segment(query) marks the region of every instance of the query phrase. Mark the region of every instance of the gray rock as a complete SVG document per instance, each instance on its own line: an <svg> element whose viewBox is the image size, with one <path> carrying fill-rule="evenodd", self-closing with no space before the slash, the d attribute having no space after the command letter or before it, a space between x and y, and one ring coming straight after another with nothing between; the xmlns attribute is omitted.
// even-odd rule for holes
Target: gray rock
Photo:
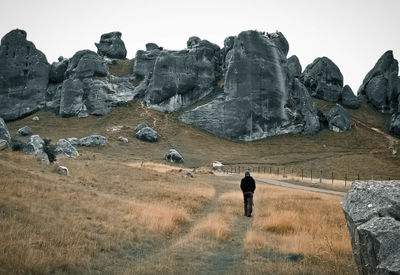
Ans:
<svg viewBox="0 0 400 275"><path fill-rule="evenodd" d="M64 81L62 85L60 105L59 115L62 117L69 117L76 116L82 110L83 106L83 96L84 94L82 81L79 79L73 79L71 78Z"/></svg>
<svg viewBox="0 0 400 275"><path fill-rule="evenodd" d="M174 149L170 149L165 155L166 162L167 161L172 163L177 162L175 163L180 163L184 161L183 157L182 156L178 151Z"/></svg>
<svg viewBox="0 0 400 275"><path fill-rule="evenodd" d="M57 169L57 172L60 174L65 175L69 175L69 171L67 167L63 166L59 166Z"/></svg>
<svg viewBox="0 0 400 275"><path fill-rule="evenodd" d="M82 110L78 113L77 117L80 118L86 118L90 115L87 113L87 111Z"/></svg>
<svg viewBox="0 0 400 275"><path fill-rule="evenodd" d="M65 59L59 62L53 62L51 65L50 70L49 81L53 83L60 83L64 80L64 76L66 71L68 67L68 59Z"/></svg>
<svg viewBox="0 0 400 275"><path fill-rule="evenodd" d="M351 241L355 260L360 274L400 274L400 202L400 181L354 181L350 190L343 198L342 205L345 215L347 224L351 237Z"/></svg>
<svg viewBox="0 0 400 275"><path fill-rule="evenodd" d="M126 51L125 45L121 38L122 35L121 32L112 32L101 35L100 43L94 43L98 50L97 53L102 56L105 56L110 58L125 59L127 54L127 49Z"/></svg>
<svg viewBox="0 0 400 275"><path fill-rule="evenodd" d="M358 95L364 95L371 106L376 110L383 113L396 112L398 111L400 89L398 85L398 61L394 59L392 51L387 51L378 60L373 69L371 69L365 77L358 91Z"/></svg>
<svg viewBox="0 0 400 275"><path fill-rule="evenodd" d="M341 94L343 89L343 76L338 68L329 58L325 57L315 59L310 65L308 65L305 69L301 76L301 79L303 83L308 89L312 96L334 103L338 103L341 98Z"/></svg>
<svg viewBox="0 0 400 275"><path fill-rule="evenodd" d="M57 146L56 149L57 157L75 157L79 156L79 154L75 147L67 140L63 139L60 139L56 145Z"/></svg>
<svg viewBox="0 0 400 275"><path fill-rule="evenodd" d="M396 113L398 114L393 114L391 118L390 131L391 134L399 138L400 138L400 113Z"/></svg>
<svg viewBox="0 0 400 275"><path fill-rule="evenodd" d="M0 139L5 140L9 143L10 143L11 139L11 137L5 122L3 119L3 118L0 117Z"/></svg>
<svg viewBox="0 0 400 275"><path fill-rule="evenodd" d="M124 143L128 143L128 138L121 136L117 139L120 141Z"/></svg>
<svg viewBox="0 0 400 275"><path fill-rule="evenodd" d="M146 127L148 127L147 123L143 122L139 124L138 124L135 129L135 131L136 133L142 129Z"/></svg>
<svg viewBox="0 0 400 275"><path fill-rule="evenodd" d="M8 146L8 142L6 140L0 139L0 151L1 151L7 148Z"/></svg>
<svg viewBox="0 0 400 275"><path fill-rule="evenodd" d="M341 104L343 106L347 108L356 109L360 108L360 103L357 96L356 97L352 90L348 85L345 85L342 91Z"/></svg>
<svg viewBox="0 0 400 275"><path fill-rule="evenodd" d="M31 119L34 121L39 121L40 120L38 116L35 116Z"/></svg>
<svg viewBox="0 0 400 275"><path fill-rule="evenodd" d="M27 136L32 134L32 129L30 127L26 126L23 127L18 130L18 133L23 136Z"/></svg>
<svg viewBox="0 0 400 275"><path fill-rule="evenodd" d="M158 139L158 134L156 131L149 127L144 127L136 133L136 138L140 139L139 140L151 142L156 142Z"/></svg>
<svg viewBox="0 0 400 275"><path fill-rule="evenodd" d="M148 43L145 45L146 49L146 51L160 50L160 52L163 48L158 46L156 43L150 43L152 42Z"/></svg>
<svg viewBox="0 0 400 275"><path fill-rule="evenodd" d="M302 68L299 60L297 56L296 55L292 55L287 61L288 63L288 67L289 73L292 78L298 78L300 77L302 72Z"/></svg>
<svg viewBox="0 0 400 275"><path fill-rule="evenodd" d="M17 119L28 115L37 111L45 106L45 94L49 78L50 67L44 54L40 51L36 49L35 45L31 42L26 40L26 32L22 30L17 29L9 32L2 38L0 48L0 117L7 121Z"/></svg>
<svg viewBox="0 0 400 275"><path fill-rule="evenodd" d="M66 78L72 77L74 78L78 78L103 77L107 76L109 73L109 68L103 58L96 53L92 51L88 50L81 50L74 54L74 56L70 59L68 63L68 67L65 74Z"/></svg>
<svg viewBox="0 0 400 275"><path fill-rule="evenodd" d="M107 85L103 81L97 80L87 79L85 82L86 97L85 104L87 108L87 113L94 115L104 115L108 113L111 109L111 101L109 98L109 90Z"/></svg>
<svg viewBox="0 0 400 275"><path fill-rule="evenodd" d="M140 50L136 52L134 63L133 71L133 75L138 81L142 81L145 77L147 75L152 75L157 57L160 55L161 51L160 50L156 50L146 51Z"/></svg>
<svg viewBox="0 0 400 275"><path fill-rule="evenodd" d="M32 135L28 143L26 143L23 149L23 152L30 154L34 154L37 158L38 159L42 161L42 162L49 163L49 159L47 154L44 151L44 142L42 138L38 135Z"/></svg>
<svg viewBox="0 0 400 275"><path fill-rule="evenodd" d="M351 121L348 113L346 109L344 109L341 105L337 104L331 108L326 117L328 121L330 131L331 130L337 132L343 132L349 130L351 125Z"/></svg>
<svg viewBox="0 0 400 275"><path fill-rule="evenodd" d="M91 147L104 146L107 142L107 138L103 136L97 135L92 135L90 136L89 136L79 139L78 146L84 146Z"/></svg>
<svg viewBox="0 0 400 275"><path fill-rule="evenodd" d="M286 57L288 53L289 49L289 44L288 42L282 33L278 31L274 32L276 33L268 33L267 35L270 40L280 49L282 54Z"/></svg>
<svg viewBox="0 0 400 275"><path fill-rule="evenodd" d="M73 137L71 138L67 138L67 141L73 146L79 146L79 139L77 138Z"/></svg>
<svg viewBox="0 0 400 275"><path fill-rule="evenodd" d="M196 36L193 36L189 38L187 42L187 48L190 49L194 48L194 47L198 46L201 40L200 38Z"/></svg>

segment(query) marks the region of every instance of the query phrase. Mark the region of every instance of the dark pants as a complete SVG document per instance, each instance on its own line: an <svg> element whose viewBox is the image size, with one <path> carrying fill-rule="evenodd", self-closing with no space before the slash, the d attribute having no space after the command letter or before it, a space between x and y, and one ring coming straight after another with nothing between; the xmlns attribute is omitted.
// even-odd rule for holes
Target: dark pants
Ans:
<svg viewBox="0 0 400 275"><path fill-rule="evenodd" d="M243 193L244 197L244 215L248 217L251 217L253 204L253 192L245 192Z"/></svg>

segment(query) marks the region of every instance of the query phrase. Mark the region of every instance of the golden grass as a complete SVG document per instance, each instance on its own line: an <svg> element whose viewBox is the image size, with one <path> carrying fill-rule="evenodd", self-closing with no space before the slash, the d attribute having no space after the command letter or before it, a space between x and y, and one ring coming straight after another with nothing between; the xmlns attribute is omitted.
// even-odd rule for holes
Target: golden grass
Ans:
<svg viewBox="0 0 400 275"><path fill-rule="evenodd" d="M194 229L194 236L197 236L208 239L220 241L227 241L231 237L231 233L230 224L226 221L226 217L225 217L220 213L213 213L206 217L206 219L198 224Z"/></svg>

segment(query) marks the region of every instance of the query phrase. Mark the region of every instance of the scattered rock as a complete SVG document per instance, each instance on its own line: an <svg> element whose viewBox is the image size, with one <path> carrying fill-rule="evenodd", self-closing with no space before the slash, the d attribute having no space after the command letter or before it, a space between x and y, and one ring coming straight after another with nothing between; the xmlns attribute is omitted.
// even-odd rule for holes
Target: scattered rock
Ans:
<svg viewBox="0 0 400 275"><path fill-rule="evenodd" d="M170 149L165 155L165 159L169 162L174 162L179 163L184 161L183 157L182 156L178 151L174 149Z"/></svg>
<svg viewBox="0 0 400 275"><path fill-rule="evenodd" d="M393 114L391 120L390 129L390 133L399 138L400 138L400 113L396 114Z"/></svg>
<svg viewBox="0 0 400 275"><path fill-rule="evenodd" d="M45 106L45 94L49 79L50 66L45 56L41 51L37 50L34 44L26 39L27 34L24 30L15 29L6 34L1 40L0 51L0 116L7 121L21 118L37 111Z"/></svg>
<svg viewBox="0 0 400 275"><path fill-rule="evenodd" d="M67 167L63 166L58 166L57 171L59 174L65 175L69 175L69 171Z"/></svg>
<svg viewBox="0 0 400 275"><path fill-rule="evenodd" d="M347 85L345 85L342 91L341 101L341 105L347 108L356 109L357 109L360 107L360 103L357 97L353 92L351 88Z"/></svg>
<svg viewBox="0 0 400 275"><path fill-rule="evenodd" d="M223 170L224 166L221 162L215 161L213 163L213 169L216 170Z"/></svg>
<svg viewBox="0 0 400 275"><path fill-rule="evenodd" d="M79 154L75 147L67 140L63 139L60 139L57 144L56 153L57 153L57 157L75 157L79 156Z"/></svg>
<svg viewBox="0 0 400 275"><path fill-rule="evenodd" d="M0 139L0 151L1 151L8 147L8 142L6 140Z"/></svg>
<svg viewBox="0 0 400 275"><path fill-rule="evenodd" d="M27 136L32 134L32 129L30 127L26 126L23 127L18 130L18 133L23 136Z"/></svg>
<svg viewBox="0 0 400 275"><path fill-rule="evenodd" d="M144 127L136 133L136 138L140 139L139 140L151 142L156 142L158 139L158 134L156 131L149 127Z"/></svg>
<svg viewBox="0 0 400 275"><path fill-rule="evenodd" d="M147 123L143 122L139 124L138 124L135 129L135 132L137 132L146 127L148 127Z"/></svg>
<svg viewBox="0 0 400 275"><path fill-rule="evenodd" d="M186 175L188 177L193 178L193 175L189 172L187 172Z"/></svg>
<svg viewBox="0 0 400 275"><path fill-rule="evenodd" d="M346 109L344 109L341 105L337 104L331 108L326 117L328 121L330 131L331 130L337 132L343 132L349 130L351 125L351 121L348 113Z"/></svg>
<svg viewBox="0 0 400 275"><path fill-rule="evenodd" d="M34 121L39 121L39 117L37 116L35 116L31 119Z"/></svg>
<svg viewBox="0 0 400 275"><path fill-rule="evenodd" d="M107 142L107 138L103 136L97 135L93 135L89 136L79 139L78 144L78 146L84 146L91 147L104 146Z"/></svg>
<svg viewBox="0 0 400 275"><path fill-rule="evenodd" d="M47 154L44 151L44 142L42 138L38 135L33 135L30 137L30 141L27 143L26 144L23 149L24 152L30 154L34 154L37 158L43 162L48 163L49 163L49 159Z"/></svg>
<svg viewBox="0 0 400 275"><path fill-rule="evenodd" d="M333 61L326 57L316 58L311 64L307 66L301 76L301 79L303 83L307 88L312 96L334 103L338 103L341 98L341 94L343 89L343 76L336 64L332 62Z"/></svg>
<svg viewBox="0 0 400 275"><path fill-rule="evenodd" d="M100 42L101 43L94 43L98 50L97 53L102 56L105 56L109 58L125 59L127 54L127 49L126 51L125 45L121 38L122 35L121 32L112 32L101 35Z"/></svg>
<svg viewBox="0 0 400 275"><path fill-rule="evenodd" d="M117 139L120 141L124 143L128 143L128 138L121 136Z"/></svg>
<svg viewBox="0 0 400 275"><path fill-rule="evenodd" d="M400 223L399 219L400 215L400 181L354 181L349 192L344 195L342 204L351 238L354 257L360 274L400 274Z"/></svg>
<svg viewBox="0 0 400 275"><path fill-rule="evenodd" d="M5 140L9 143L10 143L11 139L11 137L5 122L3 119L3 118L0 117L0 139Z"/></svg>

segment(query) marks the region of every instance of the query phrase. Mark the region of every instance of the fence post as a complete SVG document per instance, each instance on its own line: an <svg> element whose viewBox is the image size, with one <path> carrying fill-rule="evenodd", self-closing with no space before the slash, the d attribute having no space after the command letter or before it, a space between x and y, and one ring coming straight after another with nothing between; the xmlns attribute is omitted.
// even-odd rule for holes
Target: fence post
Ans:
<svg viewBox="0 0 400 275"><path fill-rule="evenodd" d="M279 177L279 166L277 169L277 174Z"/></svg>
<svg viewBox="0 0 400 275"><path fill-rule="evenodd" d="M272 167L270 167L270 174L272 174Z"/></svg>
<svg viewBox="0 0 400 275"><path fill-rule="evenodd" d="M283 177L285 177L286 171L285 172L285 168L284 166Z"/></svg>
<svg viewBox="0 0 400 275"><path fill-rule="evenodd" d="M359 173L357 179L360 180L360 178Z"/></svg>
<svg viewBox="0 0 400 275"><path fill-rule="evenodd" d="M312 168L311 170L311 174L310 172L311 176L311 184L312 182L312 176L313 178L312 172Z"/></svg>
<svg viewBox="0 0 400 275"><path fill-rule="evenodd" d="M322 170L320 170L320 181L318 182L322 183Z"/></svg>
<svg viewBox="0 0 400 275"><path fill-rule="evenodd" d="M293 179L293 167L291 170L291 175Z"/></svg>
<svg viewBox="0 0 400 275"><path fill-rule="evenodd" d="M303 168L301 171L302 177L302 182L303 180Z"/></svg>
<svg viewBox="0 0 400 275"><path fill-rule="evenodd" d="M347 173L345 173L345 188L347 185Z"/></svg>
<svg viewBox="0 0 400 275"><path fill-rule="evenodd" d="M333 180L334 182L333 175L333 170L332 172L331 176L332 174L331 180L332 178L332 186L333 184Z"/></svg>
<svg viewBox="0 0 400 275"><path fill-rule="evenodd" d="M265 173L265 166L264 168L264 175Z"/></svg>

